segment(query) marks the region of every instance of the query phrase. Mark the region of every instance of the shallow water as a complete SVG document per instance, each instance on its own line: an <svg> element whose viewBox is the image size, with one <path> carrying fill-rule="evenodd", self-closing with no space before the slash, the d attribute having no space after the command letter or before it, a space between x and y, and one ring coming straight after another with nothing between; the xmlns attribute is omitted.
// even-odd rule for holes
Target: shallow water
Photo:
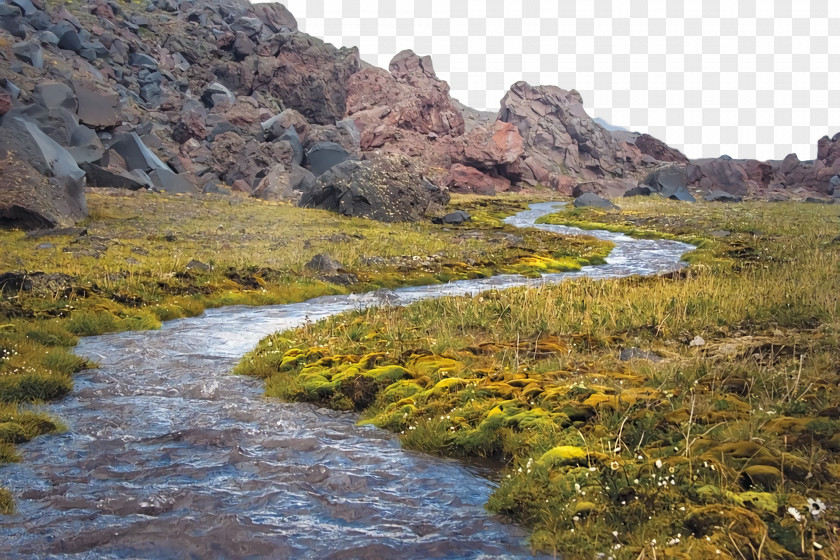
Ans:
<svg viewBox="0 0 840 560"><path fill-rule="evenodd" d="M638 240L606 232L585 232L617 243L606 265L531 280L514 275L360 295L324 297L285 306L219 308L197 317L166 323L161 330L104 335L82 339L75 352L99 362L101 368L77 374L74 393L48 408L70 426L65 434L39 438L21 447L24 462L0 468L0 484L14 491L19 512L0 519L0 558L385 558L530 558L525 531L486 512L483 507L494 486L478 468L401 449L395 435L355 424L356 416L310 406L265 400L259 380L227 375L237 361L265 335L345 311L383 303L402 305L422 299L558 281L583 276L598 278L669 272L681 268L680 256L692 247L672 241ZM506 221L527 228L558 204L538 204ZM542 229L564 233L580 233L572 228L538 225Z"/></svg>

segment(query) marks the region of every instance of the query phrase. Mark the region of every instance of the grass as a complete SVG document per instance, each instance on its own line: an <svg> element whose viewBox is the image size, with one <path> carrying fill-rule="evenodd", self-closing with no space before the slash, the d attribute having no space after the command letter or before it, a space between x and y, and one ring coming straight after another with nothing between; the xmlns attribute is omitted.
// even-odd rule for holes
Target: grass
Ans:
<svg viewBox="0 0 840 560"><path fill-rule="evenodd" d="M513 271L534 275L539 271L574 268L601 261L612 245L590 238L563 237L536 231L524 232L503 224L500 219L525 207L522 197L458 198L453 203L471 213L475 221L462 226L444 227L427 223L387 224L237 197L179 196L123 191L95 190L87 194L90 217L82 226L87 234L32 237L20 231L0 231L0 274L16 273L0 282L0 407L43 402L62 397L72 390L73 374L91 365L71 353L79 337L113 332L159 328L162 321L198 315L207 307L292 303L323 295L433 283ZM312 257L323 252L340 261L354 283L309 271L305 265ZM45 415L42 432L10 419L9 433L26 433L26 439L54 430ZM13 446L21 441L4 441L0 429L0 463L17 459Z"/></svg>
<svg viewBox="0 0 840 560"><path fill-rule="evenodd" d="M496 457L504 466L503 478L487 507L531 527L533 547L569 558L730 558L739 559L836 558L840 553L840 408L840 327L837 291L840 280L840 214L835 206L757 203L730 205L641 199L622 201L622 213L571 210L549 218L551 222L597 225L631 233L688 240L697 245L689 270L661 277L569 282L563 284L420 302L409 307L373 309L330 318L303 329L270 335L236 370L265 379L267 395L314 402L335 408L361 410L365 421L396 432L407 447L443 455ZM638 349L657 359L619 359L620 349Z"/></svg>

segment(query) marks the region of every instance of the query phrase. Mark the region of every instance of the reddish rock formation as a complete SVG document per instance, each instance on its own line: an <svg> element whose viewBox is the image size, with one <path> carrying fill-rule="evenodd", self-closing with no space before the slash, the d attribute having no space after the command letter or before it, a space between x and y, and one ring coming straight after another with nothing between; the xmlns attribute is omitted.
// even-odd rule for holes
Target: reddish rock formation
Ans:
<svg viewBox="0 0 840 560"><path fill-rule="evenodd" d="M498 192L504 192L510 189L510 181L502 177L492 177L484 173L473 167L470 167L459 164L453 164L450 168L448 174L442 183L453 192L473 194L490 195L494 195Z"/></svg>

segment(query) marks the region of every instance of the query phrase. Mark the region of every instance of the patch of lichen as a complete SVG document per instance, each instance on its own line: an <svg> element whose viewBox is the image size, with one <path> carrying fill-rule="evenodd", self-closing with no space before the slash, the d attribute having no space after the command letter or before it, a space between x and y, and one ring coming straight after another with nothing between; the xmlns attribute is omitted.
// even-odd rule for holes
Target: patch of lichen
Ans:
<svg viewBox="0 0 840 560"><path fill-rule="evenodd" d="M406 446L442 455L495 457L504 464L503 478L487 506L533 528L533 546L571 558L591 558L602 554L619 558L830 558L838 548L840 477L840 332L836 291L840 262L836 240L840 230L836 209L789 205L699 206L701 217L683 216L683 206L652 201L633 205L637 219L674 224L674 234L702 237L717 229L730 229L730 234L711 240L708 259L677 275L598 282L583 280L559 285L421 302L405 308L382 308L334 317L302 329L270 336L239 365L239 373L260 372L272 394L362 410L363 420L399 433ZM329 387L333 372L359 363L364 356L376 356L375 367L396 366L407 372L397 381L379 384L351 406L339 387ZM285 393L279 388L296 386L303 371L320 374L325 394ZM317 359L279 373L266 364L312 348L320 349ZM621 362L620 348L641 348L651 354ZM808 500L818 500L829 508L813 513Z"/></svg>

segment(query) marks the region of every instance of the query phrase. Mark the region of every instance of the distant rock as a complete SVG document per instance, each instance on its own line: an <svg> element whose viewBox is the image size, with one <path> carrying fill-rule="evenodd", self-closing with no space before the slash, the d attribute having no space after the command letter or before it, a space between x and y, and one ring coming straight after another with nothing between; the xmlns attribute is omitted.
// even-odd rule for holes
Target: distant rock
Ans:
<svg viewBox="0 0 840 560"><path fill-rule="evenodd" d="M362 161L349 160L334 166L318 178L317 182L303 193L298 206L331 210L347 216L362 217L387 222L417 221L429 214L438 212L449 201L449 195L445 190L431 183L421 175L415 164L403 156L393 155L383 155Z"/></svg>
<svg viewBox="0 0 840 560"><path fill-rule="evenodd" d="M348 152L340 145L334 142L319 142L307 151L306 155L310 170L316 177L323 174L334 166L350 159Z"/></svg>
<svg viewBox="0 0 840 560"><path fill-rule="evenodd" d="M608 199L623 197L625 193L636 187L635 181L623 179L605 179L603 180L597 180L578 183L572 190L572 197L578 197L586 193L593 193L601 197Z"/></svg>
<svg viewBox="0 0 840 560"><path fill-rule="evenodd" d="M462 210L457 210L441 217L433 218L432 222L436 224L451 225L459 225L463 223L471 221L471 217L470 214Z"/></svg>
<svg viewBox="0 0 840 560"><path fill-rule="evenodd" d="M725 191L719 190L714 190L707 194L703 197L705 201L712 202L725 202L734 203L741 202L742 198L736 195L731 194Z"/></svg>

